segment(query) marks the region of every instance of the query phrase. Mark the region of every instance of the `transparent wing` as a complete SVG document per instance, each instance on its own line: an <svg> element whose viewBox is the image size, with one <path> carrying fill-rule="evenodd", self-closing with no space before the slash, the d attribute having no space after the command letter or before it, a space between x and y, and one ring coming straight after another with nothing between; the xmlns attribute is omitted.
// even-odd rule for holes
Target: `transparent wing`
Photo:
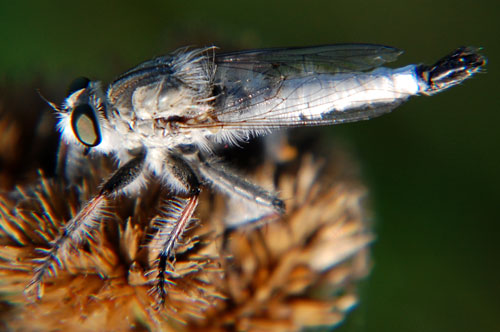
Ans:
<svg viewBox="0 0 500 332"><path fill-rule="evenodd" d="M302 116L312 104L325 103L335 99L341 88L332 81L333 77L341 79L342 75L364 72L396 59L403 52L394 48L380 45L362 44L341 44L300 48L281 48L244 51L217 55L215 58L216 70L214 81L214 93L217 97L215 105L214 118L218 120L214 123L200 125L206 127L216 127L250 129L287 127L294 126L327 124L361 120L373 117L391 110L397 105L375 104L346 112L327 112L320 117L307 117ZM329 80L329 84L323 84L325 79Z"/></svg>
<svg viewBox="0 0 500 332"><path fill-rule="evenodd" d="M276 77L293 74L298 75L302 74L327 73L332 74L346 72L370 70L387 62L395 61L403 52L395 48L381 45L367 44L338 44L336 45L329 45L309 47L275 48L251 50L220 54L216 56L215 61L221 74L225 76L226 81L234 75L239 76L252 73L259 73Z"/></svg>
<svg viewBox="0 0 500 332"><path fill-rule="evenodd" d="M198 94L201 87L189 86L193 82L206 81L201 99L207 100L214 96L212 114L182 114L182 119L191 119L180 123L180 127L204 127L248 129L262 129L304 125L328 124L336 122L354 121L375 116L380 111L387 112L387 104L374 108L353 109L348 112L329 112L327 104L332 102L345 88L335 83L343 75L366 72L387 62L395 60L402 52L392 47L366 44L340 44L300 48L278 48L242 51L216 55L210 54L212 48L189 51L183 50L165 57L160 57L142 64L125 73L110 84L107 93L108 101L119 111L121 116L133 118L139 110L146 111L152 105L151 98L157 98L157 107L156 114L169 118L172 114L170 108L164 110L160 102L174 89L178 88L181 81ZM306 114L312 104L326 112L320 116L310 116ZM195 79L175 79L181 75ZM215 67L214 75L208 70L203 69ZM140 90L139 98L132 98Z"/></svg>

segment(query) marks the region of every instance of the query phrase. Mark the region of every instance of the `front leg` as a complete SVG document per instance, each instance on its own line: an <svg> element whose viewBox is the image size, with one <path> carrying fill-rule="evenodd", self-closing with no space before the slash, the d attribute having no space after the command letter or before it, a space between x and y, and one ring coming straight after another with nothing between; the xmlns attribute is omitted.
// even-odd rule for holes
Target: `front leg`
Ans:
<svg viewBox="0 0 500 332"><path fill-rule="evenodd" d="M102 212L107 200L113 195L126 188L140 176L142 172L146 154L142 153L119 168L102 186L98 194L88 201L78 214L67 223L58 237L47 251L45 257L40 259L40 265L35 269L33 277L25 290L25 294L29 297L34 297L40 299L43 295L43 278L48 274L55 274L57 268L61 266L61 259L69 254L71 243L75 244L79 243L90 235L92 231L98 226L101 220Z"/></svg>

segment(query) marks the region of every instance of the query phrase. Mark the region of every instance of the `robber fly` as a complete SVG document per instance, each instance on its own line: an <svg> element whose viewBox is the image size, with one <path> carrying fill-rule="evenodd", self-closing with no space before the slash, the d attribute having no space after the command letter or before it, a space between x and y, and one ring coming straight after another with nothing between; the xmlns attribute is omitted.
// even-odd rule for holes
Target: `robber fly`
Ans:
<svg viewBox="0 0 500 332"><path fill-rule="evenodd" d="M118 77L104 90L99 82L79 78L72 84L62 107L50 103L59 116L58 128L65 144L83 147L85 153L112 155L119 161L119 167L100 189L66 225L40 262L26 291L41 295L41 286L45 277L54 273L59 266L61 257L68 254L70 246L83 240L99 224L104 204L118 193L135 194L153 178L169 188L172 194L183 198L172 212L174 220L168 229L161 231L162 237L155 270L155 287L161 298L165 296L165 268L197 206L200 192L204 188L214 189L240 201L250 212L241 216L241 220L231 222L231 227L262 219L278 217L284 212L284 203L277 195L245 180L221 166L214 157L213 146L218 143L231 144L281 128L337 124L369 119L387 113L414 95L432 95L462 82L480 69L487 61L475 48L461 47L432 65L411 65L394 69L380 66L394 60L403 52L392 47L363 44L343 44L299 48L276 48L216 54L214 47L191 50L185 49L143 63Z"/></svg>

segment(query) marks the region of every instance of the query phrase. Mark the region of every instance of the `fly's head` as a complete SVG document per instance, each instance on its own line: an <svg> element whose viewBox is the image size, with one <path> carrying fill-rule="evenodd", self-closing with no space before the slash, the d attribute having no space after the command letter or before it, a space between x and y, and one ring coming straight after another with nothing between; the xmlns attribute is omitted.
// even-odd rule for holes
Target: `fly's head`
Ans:
<svg viewBox="0 0 500 332"><path fill-rule="evenodd" d="M98 151L106 153L113 149L109 141L109 130L105 97L99 82L94 82L82 77L76 79L70 84L65 101L61 107L55 107L51 104L58 112L59 117L58 128L62 135L62 139L69 144L75 144L84 147L87 153L92 150Z"/></svg>

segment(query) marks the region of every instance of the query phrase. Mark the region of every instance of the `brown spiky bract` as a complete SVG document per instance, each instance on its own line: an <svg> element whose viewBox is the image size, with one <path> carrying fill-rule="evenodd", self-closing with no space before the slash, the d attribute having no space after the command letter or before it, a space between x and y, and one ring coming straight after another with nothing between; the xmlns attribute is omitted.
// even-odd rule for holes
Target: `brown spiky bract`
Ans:
<svg viewBox="0 0 500 332"><path fill-rule="evenodd" d="M253 175L254 181L272 190L273 183L288 207L282 219L261 226L226 233L224 229L224 216L234 210L224 197L203 192L195 220L177 248L175 258L169 267L166 303L160 307L152 289L155 277L151 246L155 241L154 226L167 212L163 203L169 199L168 193L153 183L137 198L118 197L107 205L101 226L83 243L73 247L69 255L62 257L51 276L44 279L43 298L36 300L25 296L24 289L32 277L37 261L49 247L66 221L76 214L83 203L96 193L99 181L109 175L110 169L105 161L90 162L91 171L79 186L70 186L61 179L49 179L40 174L37 184L19 186L14 190L0 195L0 262L1 328L10 331L218 331L227 330L250 331L297 331L307 327L338 324L356 301L355 285L369 270L367 246L373 240L360 204L365 190L345 171L352 166L341 154L319 163L310 155L299 154L295 161L279 167L272 162L261 165Z"/></svg>

